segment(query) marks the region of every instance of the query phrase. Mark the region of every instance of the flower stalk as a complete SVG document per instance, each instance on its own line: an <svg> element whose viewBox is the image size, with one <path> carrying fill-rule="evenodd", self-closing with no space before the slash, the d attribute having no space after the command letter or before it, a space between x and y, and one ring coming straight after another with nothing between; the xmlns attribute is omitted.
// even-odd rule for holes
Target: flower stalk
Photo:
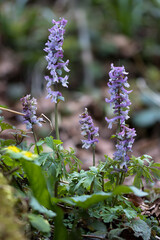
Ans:
<svg viewBox="0 0 160 240"><path fill-rule="evenodd" d="M47 96L46 98L48 98L52 100L50 101L55 103L55 122L56 138L59 139L58 118L58 110L57 106L60 100L64 102L64 97L63 97L61 92L59 92L58 87L60 84L64 87L68 87L68 75L66 75L62 77L63 71L68 73L70 71L67 66L68 66L69 60L65 61L63 59L63 47L65 28L65 27L68 21L63 18L58 21L52 20L53 26L51 29L49 29L50 34L48 38L48 40L45 45L44 51L46 52L47 69L49 70L49 75L45 76L46 83Z"/></svg>
<svg viewBox="0 0 160 240"><path fill-rule="evenodd" d="M95 127L92 119L91 116L88 115L88 111L86 107L84 112L80 115L80 119L81 119L79 122L81 126L81 135L85 137L86 138L85 140L81 140L82 142L82 148L89 149L91 147L92 147L93 157L93 166L95 166L95 151L96 143L99 142L97 138L95 137L99 136L99 132L98 134L99 128L97 127Z"/></svg>
<svg viewBox="0 0 160 240"><path fill-rule="evenodd" d="M60 140L58 139L60 139L59 135L59 131L58 120L58 103L55 103L55 125L56 135L56 139Z"/></svg>
<svg viewBox="0 0 160 240"><path fill-rule="evenodd" d="M35 98L31 98L31 95L29 94L22 98L21 99L22 104L23 108L23 121L26 125L27 129L31 129L32 131L35 143L35 144L37 151L38 155L40 153L39 149L37 145L37 138L34 129L34 125L42 126L42 122L44 122L43 118L39 117L36 116L37 104L37 100Z"/></svg>
<svg viewBox="0 0 160 240"><path fill-rule="evenodd" d="M95 166L95 144L93 145L92 146L93 158L93 166Z"/></svg>
<svg viewBox="0 0 160 240"><path fill-rule="evenodd" d="M33 128L33 125L32 127L32 131L35 143L35 144L37 151L38 156L40 153L39 148L37 144L37 138L35 132Z"/></svg>
<svg viewBox="0 0 160 240"><path fill-rule="evenodd" d="M130 107L131 103L129 99L129 95L132 91L133 90L129 91L125 89L129 87L130 87L129 83L127 82L128 78L127 76L128 74L123 66L121 67L116 67L115 68L113 64L111 64L111 71L109 72L109 76L110 78L108 83L109 91L110 95L111 95L110 99L105 98L107 99L104 100L108 103L113 107L115 116L111 119L105 118L108 123L108 128L112 128L112 124L117 124L117 130L116 135L117 141L116 146L116 150L114 154L114 159L117 163L117 166L113 166L115 171L119 172L118 173L116 184L119 185L123 183L125 177L125 173L127 172L129 164L130 158L128 154L128 152L132 152L132 146L134 142L134 138L136 135L135 129L133 128L129 128L125 121L129 118L128 114Z"/></svg>

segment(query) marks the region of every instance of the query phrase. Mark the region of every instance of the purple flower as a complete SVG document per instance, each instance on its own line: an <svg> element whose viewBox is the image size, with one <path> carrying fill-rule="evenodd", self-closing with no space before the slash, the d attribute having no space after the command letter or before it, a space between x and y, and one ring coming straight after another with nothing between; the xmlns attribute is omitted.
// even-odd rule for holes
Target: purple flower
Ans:
<svg viewBox="0 0 160 240"><path fill-rule="evenodd" d="M118 123L118 127L116 136L117 140L116 146L116 150L114 154L114 160L118 162L118 169L115 165L114 168L117 171L127 171L127 167L130 159L128 155L128 152L132 151L132 146L134 142L134 139L136 135L135 128L131 129L127 127L125 121L129 118L128 114L131 103L128 96L132 91L125 90L130 86L127 81L128 79L126 75L129 74L125 71L125 67L116 67L115 68L113 64L111 64L111 70L109 73L110 78L108 83L109 91L110 95L111 93L111 98L109 99L106 98L105 101L110 104L113 108L114 109L114 113L116 116L110 119L106 117L105 119L109 124L108 128L112 128L112 124L114 123Z"/></svg>
<svg viewBox="0 0 160 240"><path fill-rule="evenodd" d="M125 166L126 169L127 165L127 164L130 158L129 159L128 153L129 151L132 152L132 146L134 142L134 139L136 135L136 132L134 128L132 128L132 129L124 125L121 125L121 131L117 134L117 138L116 151L114 154L114 160L122 162L121 163L121 167Z"/></svg>
<svg viewBox="0 0 160 240"><path fill-rule="evenodd" d="M94 126L93 121L91 117L91 116L88 115L88 111L86 107L85 109L85 112L80 115L81 120L79 122L81 125L81 134L88 140L81 140L83 144L82 147L82 148L86 148L87 149L91 146L95 146L93 145L97 142L99 142L97 138L94 138L98 136L99 136L99 132L98 134L99 128Z"/></svg>
<svg viewBox="0 0 160 240"><path fill-rule="evenodd" d="M65 63L63 60L63 49L62 49L64 38L65 29L64 29L67 23L68 22L64 18L59 21L52 20L53 26L50 30L49 28L50 34L47 43L45 44L46 46L44 50L47 54L46 59L48 63L47 68L50 72L50 75L45 77L45 78L47 82L46 88L48 93L47 98L51 98L52 102L56 103L58 99L61 99L58 97L63 95L58 91L54 91L57 90L57 86L60 82L61 83L63 87L68 87L68 75L62 76L63 70L66 72L70 72L67 66L69 62L69 60L68 59ZM50 88L53 87L53 90Z"/></svg>
<svg viewBox="0 0 160 240"><path fill-rule="evenodd" d="M41 118L37 118L36 114L37 106L37 100L35 98L31 98L31 95L30 94L20 99L22 103L23 109L23 113L26 115L23 117L23 121L26 125L28 130L29 129L32 129L33 125L36 124L41 127L42 125L43 119Z"/></svg>
<svg viewBox="0 0 160 240"><path fill-rule="evenodd" d="M128 94L133 91L129 91L124 88L128 88L130 86L128 82L127 81L128 79L126 75L128 74L123 66L121 67L114 67L113 63L112 65L111 63L111 70L109 73L110 78L108 83L109 91L110 95L111 93L111 98L109 99L106 98L105 100L108 104L109 102L112 107L113 105L114 113L117 116L109 120L108 118L105 118L106 120L109 124L109 128L112 128L112 123L117 123L117 120L120 119L120 124L122 124L129 118L128 114L129 110L129 106L131 105Z"/></svg>

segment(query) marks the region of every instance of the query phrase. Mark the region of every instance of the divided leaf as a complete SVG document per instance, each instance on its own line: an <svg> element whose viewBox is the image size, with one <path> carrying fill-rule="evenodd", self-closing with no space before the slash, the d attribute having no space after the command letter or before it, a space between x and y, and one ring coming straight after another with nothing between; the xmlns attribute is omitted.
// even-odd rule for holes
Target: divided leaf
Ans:
<svg viewBox="0 0 160 240"><path fill-rule="evenodd" d="M130 226L134 232L134 235L137 237L142 237L143 239L144 240L150 240L151 234L151 230L147 223L140 219L136 220L132 220L131 223L128 224L129 228Z"/></svg>

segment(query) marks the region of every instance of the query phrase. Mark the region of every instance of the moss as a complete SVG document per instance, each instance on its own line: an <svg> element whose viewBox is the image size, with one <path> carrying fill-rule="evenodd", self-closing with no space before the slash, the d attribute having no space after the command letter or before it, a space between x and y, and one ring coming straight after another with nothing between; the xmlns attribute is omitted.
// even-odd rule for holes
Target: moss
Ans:
<svg viewBox="0 0 160 240"><path fill-rule="evenodd" d="M21 231L21 224L19 223L14 211L15 199L13 194L13 190L11 186L9 185L8 184L1 172L0 174L0 218L0 240L23 240L25 239Z"/></svg>

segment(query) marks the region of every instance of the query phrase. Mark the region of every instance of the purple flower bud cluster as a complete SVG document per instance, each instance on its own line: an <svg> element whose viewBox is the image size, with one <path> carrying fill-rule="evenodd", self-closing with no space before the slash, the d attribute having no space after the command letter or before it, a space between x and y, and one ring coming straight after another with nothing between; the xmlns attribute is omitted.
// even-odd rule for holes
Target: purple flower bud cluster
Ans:
<svg viewBox="0 0 160 240"><path fill-rule="evenodd" d="M80 119L82 119L78 122L81 124L81 134L86 138L88 139L86 140L81 140L83 145L82 144L82 148L86 148L87 150L90 146L94 146L95 143L100 141L98 141L97 137L96 139L95 137L99 136L99 132L98 134L99 128L94 126L93 121L91 117L91 116L88 115L88 111L86 107L84 112L80 115Z"/></svg>
<svg viewBox="0 0 160 240"><path fill-rule="evenodd" d="M68 22L64 18L59 21L52 20L53 26L50 30L49 28L50 35L49 35L47 43L45 44L46 46L44 50L47 54L46 59L48 63L47 68L50 72L50 76L45 76L45 78L47 82L46 88L48 93L47 98L51 98L51 101L56 103L60 96L62 98L62 94L58 91L56 91L56 90L58 83L61 83L63 87L68 87L68 75L62 76L62 70L66 71L64 72L69 72L69 70L67 66L69 62L69 60L68 59L65 63L63 60L63 52L62 45L63 47L65 29L64 29L67 23Z"/></svg>
<svg viewBox="0 0 160 240"><path fill-rule="evenodd" d="M128 88L130 86L128 82L127 83L128 77L125 75L129 74L125 71L125 68L123 67L114 67L113 63L112 65L111 63L111 71L109 72L109 76L110 78L108 83L109 91L110 95L111 93L111 98L109 99L106 98L105 101L110 104L113 105L114 113L115 115L116 113L116 117L109 119L106 116L105 120L109 123L109 128L112 128L112 123L117 123L119 119L120 121L121 124L125 122L129 117L128 115L129 109L129 105L130 107L131 103L129 99L128 94L132 92L132 90L130 91L128 91L124 88Z"/></svg>
<svg viewBox="0 0 160 240"><path fill-rule="evenodd" d="M28 130L29 129L32 129L33 125L36 124L41 127L42 126L43 118L37 118L36 114L37 106L37 100L35 98L31 98L31 95L30 94L20 99L22 103L23 109L23 113L26 115L23 117L23 121L26 125Z"/></svg>
<svg viewBox="0 0 160 240"><path fill-rule="evenodd" d="M117 141L118 139L116 146L116 150L114 154L114 160L120 161L118 160L123 160L120 166L126 170L127 170L127 163L128 163L130 159L127 153L130 151L131 153L132 151L132 146L134 142L134 137L136 136L136 132L134 128L132 128L132 129L124 125L121 125L121 133L120 131L117 135Z"/></svg>
<svg viewBox="0 0 160 240"><path fill-rule="evenodd" d="M105 101L113 106L114 112L116 116L111 119L105 118L105 119L109 124L108 128L112 128L112 124L114 123L118 123L118 131L116 136L117 138L116 150L114 154L114 160L119 161L121 166L121 169L123 169L127 170L127 164L129 161L128 151L132 151L132 146L134 142L134 138L136 135L135 128L131 129L127 127L125 121L129 118L128 114L131 103L128 96L132 91L125 90L130 86L127 81L128 79L126 75L128 74L123 66L121 67L116 67L115 68L113 64L111 64L111 71L109 72L109 76L110 78L108 83L109 91L110 95L111 93L111 98L109 99L106 98Z"/></svg>

